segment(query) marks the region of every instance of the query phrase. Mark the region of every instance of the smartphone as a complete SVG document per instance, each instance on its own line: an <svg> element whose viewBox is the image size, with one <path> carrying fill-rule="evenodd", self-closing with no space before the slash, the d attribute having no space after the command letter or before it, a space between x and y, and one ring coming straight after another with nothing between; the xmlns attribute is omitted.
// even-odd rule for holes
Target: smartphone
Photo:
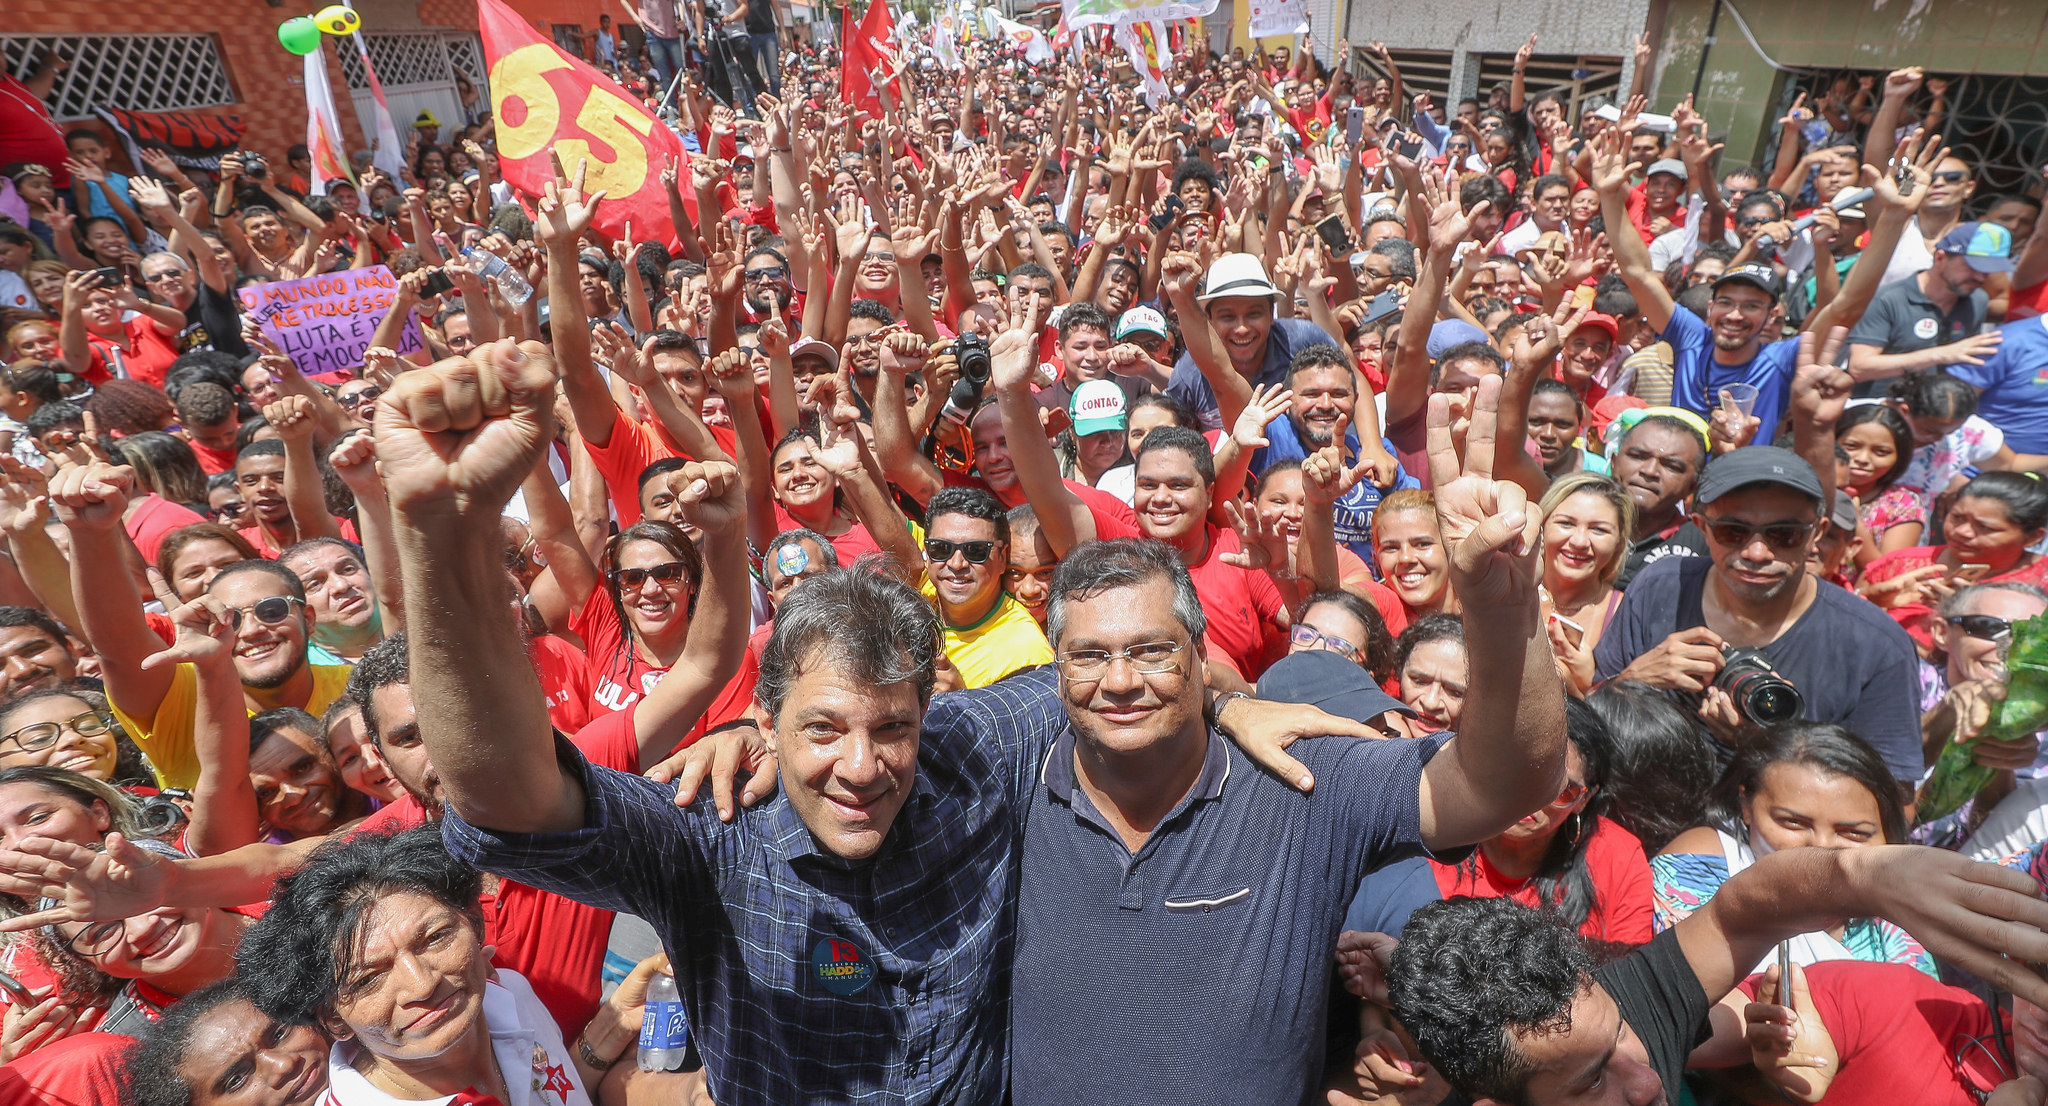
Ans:
<svg viewBox="0 0 2048 1106"><path fill-rule="evenodd" d="M1315 229L1317 234L1329 248L1333 254L1343 255L1349 252L1352 244L1344 220L1343 214L1339 212L1328 216L1316 224Z"/></svg>
<svg viewBox="0 0 2048 1106"><path fill-rule="evenodd" d="M1362 106L1354 105L1347 110L1346 129L1346 144L1355 147L1359 142L1363 132L1364 112Z"/></svg>
<svg viewBox="0 0 2048 1106"><path fill-rule="evenodd" d="M1424 148L1424 144L1419 135L1407 131L1398 136L1394 144L1395 151L1402 156L1412 161L1420 161Z"/></svg>
<svg viewBox="0 0 2048 1106"><path fill-rule="evenodd" d="M38 1000L29 990L26 986L10 975L0 971L0 989L4 989L15 1003L26 1006L33 1006Z"/></svg>
<svg viewBox="0 0 2048 1106"><path fill-rule="evenodd" d="M1779 977L1775 1001L1777 1005L1789 1008L1793 1006L1790 976L1792 964L1789 941L1781 941L1777 946L1776 952Z"/></svg>
<svg viewBox="0 0 2048 1106"><path fill-rule="evenodd" d="M99 287L120 287L123 283L123 275L120 269L116 267L102 267L91 270Z"/></svg>
<svg viewBox="0 0 2048 1106"><path fill-rule="evenodd" d="M1155 232L1164 230L1172 221L1176 213L1184 207L1184 203L1177 194L1168 194L1164 199L1163 210L1158 214L1150 217L1148 221L1150 225Z"/></svg>
<svg viewBox="0 0 2048 1106"><path fill-rule="evenodd" d="M1583 647L1585 631L1583 626L1553 612L1549 617L1554 622L1559 625L1566 641L1575 649Z"/></svg>
<svg viewBox="0 0 2048 1106"><path fill-rule="evenodd" d="M426 296L439 295L452 291L455 287L454 283L442 270L437 268L431 271L424 283L422 289L422 294Z"/></svg>
<svg viewBox="0 0 2048 1106"><path fill-rule="evenodd" d="M1965 563L1958 566L1951 574L1951 578L1959 581L1974 582L1989 572L1991 567L1987 564L1981 563Z"/></svg>

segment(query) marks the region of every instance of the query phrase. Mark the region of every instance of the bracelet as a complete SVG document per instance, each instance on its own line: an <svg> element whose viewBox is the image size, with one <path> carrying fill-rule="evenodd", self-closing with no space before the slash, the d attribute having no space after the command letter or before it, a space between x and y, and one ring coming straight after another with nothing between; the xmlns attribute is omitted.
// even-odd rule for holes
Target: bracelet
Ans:
<svg viewBox="0 0 2048 1106"><path fill-rule="evenodd" d="M579 1035L576 1042L579 1057L589 1066L599 1071L607 1070L617 1063L619 1057L608 1059L600 1058L593 1049L586 1037Z"/></svg>

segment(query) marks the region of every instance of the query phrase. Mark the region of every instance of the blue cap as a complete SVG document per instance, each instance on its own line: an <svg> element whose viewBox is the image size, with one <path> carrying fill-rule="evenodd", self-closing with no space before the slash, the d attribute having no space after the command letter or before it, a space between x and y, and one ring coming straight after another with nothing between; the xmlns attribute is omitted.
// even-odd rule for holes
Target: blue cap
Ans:
<svg viewBox="0 0 2048 1106"><path fill-rule="evenodd" d="M2001 225L1986 221L1961 223L1950 229L1935 245L1936 250L1952 256L1962 256L1974 271L1986 274L2012 272L2015 267L2010 257L2012 241L2010 232Z"/></svg>
<svg viewBox="0 0 2048 1106"><path fill-rule="evenodd" d="M1433 361L1441 357L1442 353L1449 348L1469 342L1489 342L1489 337L1481 328L1461 319L1443 319L1433 325L1426 343L1426 352Z"/></svg>
<svg viewBox="0 0 2048 1106"><path fill-rule="evenodd" d="M1367 723L1390 710L1411 716L1417 712L1383 690L1363 667L1342 655L1322 649L1311 649L1284 657L1266 669L1257 686L1257 696L1264 700L1310 704L1331 714Z"/></svg>

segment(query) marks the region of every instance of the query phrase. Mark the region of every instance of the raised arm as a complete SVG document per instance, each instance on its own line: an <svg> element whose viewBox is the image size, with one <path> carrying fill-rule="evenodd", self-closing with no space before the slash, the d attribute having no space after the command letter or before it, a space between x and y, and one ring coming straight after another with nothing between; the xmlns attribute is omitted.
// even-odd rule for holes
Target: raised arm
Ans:
<svg viewBox="0 0 2048 1106"><path fill-rule="evenodd" d="M143 669L143 663L160 641L143 616L142 599L121 547L130 542L122 526L122 517L136 482L132 468L97 463L60 468L50 480L50 502L72 537L72 591L80 607L77 629L100 657L102 678L111 702L125 714L136 719L153 719L173 680L170 669Z"/></svg>
<svg viewBox="0 0 2048 1106"><path fill-rule="evenodd" d="M1503 708L1465 717L1456 738L1425 767L1420 789L1422 838L1434 849L1470 844L1502 831L1559 794L1565 775L1565 693L1543 622L1538 589L1541 572L1541 516L1518 484L1492 479L1500 384L1491 376L1481 383L1469 426L1462 466L1451 443L1448 397L1432 397L1428 413L1428 451L1439 514L1450 551L1452 586L1460 601L1468 640L1468 695Z"/></svg>
<svg viewBox="0 0 2048 1106"><path fill-rule="evenodd" d="M1606 235L1616 259L1616 267L1652 328L1660 333L1668 327L1676 306L1659 273L1653 269L1647 245L1635 230L1627 211L1628 179L1637 166L1628 161L1619 127L1610 127L1594 140L1595 151L1589 181L1599 194L1604 222L1609 229Z"/></svg>
<svg viewBox="0 0 2048 1106"><path fill-rule="evenodd" d="M537 463L553 432L554 359L540 342L515 346L508 341L402 375L378 401L376 446L391 502L406 607L425 616L412 621L408 634L420 734L454 809L477 826L508 832L563 832L584 822L584 795L558 764L546 700L514 620L498 518L515 488ZM566 197L550 193L541 212L579 200L574 189Z"/></svg>
<svg viewBox="0 0 2048 1106"><path fill-rule="evenodd" d="M1885 80L1882 100L1876 111L1867 136L1863 154L1864 163L1887 168L1897 145L1897 134L1908 100L1922 85L1926 77L1920 66L1909 66L1889 72Z"/></svg>
<svg viewBox="0 0 2048 1106"><path fill-rule="evenodd" d="M1861 170L1864 182L1874 193L1866 208L1874 204L1880 209L1876 219L1870 223L1869 240L1838 292L1825 306L1808 314L1800 329L1824 334L1833 326L1852 326L1860 319L1877 292L1888 261L1928 193L1934 167L1950 152L1940 143L1940 136L1917 132L1897 149L1897 161L1914 184L1909 195L1900 191L1895 174L1866 164Z"/></svg>
<svg viewBox="0 0 2048 1106"><path fill-rule="evenodd" d="M1476 203L1470 213L1461 209L1461 185L1456 174L1449 174L1447 183L1439 183L1431 174L1420 172L1403 157L1395 163L1410 191L1409 216L1411 224L1427 227L1427 243L1418 267L1417 281L1406 305L1393 364L1388 371L1385 418L1390 426L1411 418L1428 403L1430 362L1426 340L1435 322L1456 247L1470 232L1472 218L1481 212L1487 202Z"/></svg>
<svg viewBox="0 0 2048 1106"><path fill-rule="evenodd" d="M375 465L374 443L369 432L357 431L341 439L329 453L329 464L350 488L357 506L357 526L385 635L397 632L404 627L403 593L398 573L397 551L394 543L389 502Z"/></svg>
<svg viewBox="0 0 2048 1106"><path fill-rule="evenodd" d="M772 486L771 445L762 427L756 401L757 387L748 357L736 348L719 353L705 368L705 374L725 402L732 421L737 455L736 473L744 496L747 538L755 548L765 549L776 531Z"/></svg>
<svg viewBox="0 0 2048 1106"><path fill-rule="evenodd" d="M1008 451L1018 482L1035 508L1042 527L1057 556L1064 557L1072 549L1097 537L1093 516L1087 505L1064 484L1056 457L1040 421L1040 406L1030 383L1036 367L1037 330L1031 323L1040 316L1031 303L1017 304L1013 295L999 334L991 345L991 378L989 386L994 389Z"/></svg>
<svg viewBox="0 0 2048 1106"><path fill-rule="evenodd" d="M683 520L702 533L703 578L698 584L683 655L635 709L634 723L642 772L662 761L687 735L740 668L751 626L751 597L747 558L747 509L740 490L738 472L729 461L688 462L679 474L682 484L679 502Z"/></svg>
<svg viewBox="0 0 2048 1106"><path fill-rule="evenodd" d="M263 416L278 433L285 446L284 491L298 540L320 537L341 538L341 531L327 508L323 481L313 443L316 422L311 404L302 396L288 395L263 408Z"/></svg>
<svg viewBox="0 0 2048 1106"><path fill-rule="evenodd" d="M251 732L241 684L232 660L236 637L230 614L217 599L205 593L183 606L160 576L152 576L160 598L169 610L178 635L172 646L150 656L144 663L148 668L166 668L181 661L194 664L198 690L194 730L194 750L200 770L193 791L192 815L185 839L186 849L197 856L217 855L259 841L261 804L249 773Z"/></svg>

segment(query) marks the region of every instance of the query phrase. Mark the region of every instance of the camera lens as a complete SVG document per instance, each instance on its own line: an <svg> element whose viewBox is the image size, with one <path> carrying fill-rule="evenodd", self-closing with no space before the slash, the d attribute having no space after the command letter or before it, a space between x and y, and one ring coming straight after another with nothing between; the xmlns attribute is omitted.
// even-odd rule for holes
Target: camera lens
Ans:
<svg viewBox="0 0 2048 1106"><path fill-rule="evenodd" d="M1803 698L1796 688L1787 683L1760 678L1743 700L1744 711L1754 721L1764 726L1795 720L1803 711Z"/></svg>

